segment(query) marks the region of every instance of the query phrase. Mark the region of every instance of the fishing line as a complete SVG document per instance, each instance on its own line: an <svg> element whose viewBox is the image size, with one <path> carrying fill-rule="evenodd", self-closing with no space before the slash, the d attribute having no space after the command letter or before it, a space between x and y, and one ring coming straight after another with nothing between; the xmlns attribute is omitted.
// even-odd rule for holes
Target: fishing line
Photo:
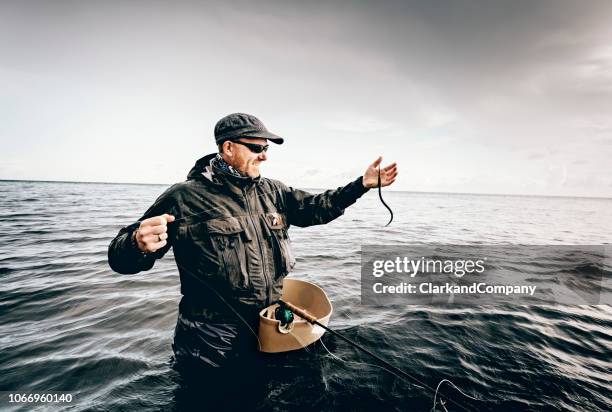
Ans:
<svg viewBox="0 0 612 412"><path fill-rule="evenodd" d="M327 352L330 355L337 360L341 362L348 363L350 363L358 365L364 365L371 366L384 370L393 375L403 380L404 380L403 377L388 369L380 365L372 364L365 362L361 362L345 360L332 353L326 346L321 339L318 340Z"/></svg>
<svg viewBox="0 0 612 412"><path fill-rule="evenodd" d="M454 384L454 383L447 379L443 379L437 385L434 397L433 405L431 411L435 411L438 392L442 384L442 383L447 382L459 392L465 396L471 399L478 401L481 401L469 395L464 392ZM447 410L443 402L441 396L441 398L440 402L443 408L444 408L446 412Z"/></svg>
<svg viewBox="0 0 612 412"><path fill-rule="evenodd" d="M407 382L411 379L418 383L422 386L435 392L433 388L411 375L395 366L390 363L361 345L354 342L340 333L319 322L316 318L304 310L288 302L283 303L292 311L311 324L321 327L335 336L343 340L355 348L369 355L390 369L393 374L399 377ZM469 412L471 410L463 406L452 399L448 398L449 401L464 410Z"/></svg>
<svg viewBox="0 0 612 412"><path fill-rule="evenodd" d="M329 354L330 355L337 360L343 362L350 362L352 361L347 361L341 358L334 354L327 348L322 339L321 337L319 340L319 341L323 347ZM379 366L377 365L376 365L374 366Z"/></svg>
<svg viewBox="0 0 612 412"><path fill-rule="evenodd" d="M392 209L387 205L382 196L381 172L380 166L379 164L378 169L378 192L379 198L383 205L386 207L390 214L390 218L389 222L385 225L385 227L390 225L389 224L393 221L394 215Z"/></svg>
<svg viewBox="0 0 612 412"><path fill-rule="evenodd" d="M380 365L372 364L364 362L360 362L352 361L345 360L332 353L326 346L323 342L321 337L318 341L322 345L329 355L341 362L347 363L351 363L359 365L366 365L371 366L382 369L396 376L401 379L402 377L394 372ZM294 334L292 329L289 334L301 344L303 349L309 352L308 348L308 344L305 345L298 335ZM314 325L308 322L312 329L314 329Z"/></svg>
<svg viewBox="0 0 612 412"><path fill-rule="evenodd" d="M289 335L291 335L301 346L302 344L302 349L304 349L307 353L311 353L310 352L307 347L308 345L307 343L306 346L302 340L301 340L299 336L294 333L292 329L290 332L289 330Z"/></svg>
<svg viewBox="0 0 612 412"><path fill-rule="evenodd" d="M379 365L362 362L358 362L346 360L341 358L330 351L324 343L322 339L319 339L319 341L328 354L337 360L344 363L350 363L360 365L364 365L373 366L384 370L402 379L404 378L398 375L393 371L383 367ZM480 401L480 400L469 395L464 392L459 388L455 384L449 380L445 378L440 381L437 386L435 390L433 404L431 411L435 411L437 400L438 393L442 383L447 382L458 391L465 396L476 401ZM441 398L440 402L443 408L447 411ZM433 390L434 389L426 385L426 387Z"/></svg>

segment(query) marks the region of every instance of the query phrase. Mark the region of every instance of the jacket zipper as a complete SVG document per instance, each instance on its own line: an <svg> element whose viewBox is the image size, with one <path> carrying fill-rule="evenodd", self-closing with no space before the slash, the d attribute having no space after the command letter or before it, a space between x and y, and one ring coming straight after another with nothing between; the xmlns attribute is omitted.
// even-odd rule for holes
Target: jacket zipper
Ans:
<svg viewBox="0 0 612 412"><path fill-rule="evenodd" d="M266 301L265 305L268 306L269 304L269 298L271 295L271 291L270 282L268 278L266 269L267 265L264 248L262 248L262 244L260 239L259 232L252 216L251 211L250 205L248 199L248 195L247 191L243 187L242 191L244 195L245 199L245 203L249 217L254 228L258 243L258 244L262 259L262 271L265 283L266 291L266 295L265 299Z"/></svg>

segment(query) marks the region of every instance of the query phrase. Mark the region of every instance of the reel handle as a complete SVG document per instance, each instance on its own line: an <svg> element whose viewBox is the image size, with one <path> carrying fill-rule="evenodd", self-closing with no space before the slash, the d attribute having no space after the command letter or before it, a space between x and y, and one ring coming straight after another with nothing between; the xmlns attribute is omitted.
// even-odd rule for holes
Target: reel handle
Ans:
<svg viewBox="0 0 612 412"><path fill-rule="evenodd" d="M313 323L317 322L317 318L309 313L305 310L292 304L292 303L284 301L282 301L288 309L289 309L294 313L296 314L310 323L315 324Z"/></svg>

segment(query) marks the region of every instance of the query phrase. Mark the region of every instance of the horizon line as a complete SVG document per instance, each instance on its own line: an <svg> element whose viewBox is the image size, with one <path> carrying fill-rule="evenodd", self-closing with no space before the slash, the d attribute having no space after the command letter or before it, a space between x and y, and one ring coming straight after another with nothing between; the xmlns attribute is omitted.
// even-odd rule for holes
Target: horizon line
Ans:
<svg viewBox="0 0 612 412"><path fill-rule="evenodd" d="M602 199L611 200L612 197L600 196L582 196L560 195L530 194L493 193L465 192L425 191L395 190L389 189L388 191L400 193L442 194L463 195L490 196L503 196L526 197L538 197L561 198L573 198L596 199ZM175 183L147 183L125 182L82 181L54 180L9 179L4 179L0 178L0 182L21 182L44 183L58 183L81 184L94 184L117 185L136 185L159 186L167 186ZM328 188L319 188L309 187L306 189L323 190L328 190Z"/></svg>

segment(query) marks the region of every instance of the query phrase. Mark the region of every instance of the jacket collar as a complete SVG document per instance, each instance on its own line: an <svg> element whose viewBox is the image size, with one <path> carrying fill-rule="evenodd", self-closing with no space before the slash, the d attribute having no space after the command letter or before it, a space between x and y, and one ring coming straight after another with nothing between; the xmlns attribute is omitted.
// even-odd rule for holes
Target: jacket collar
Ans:
<svg viewBox="0 0 612 412"><path fill-rule="evenodd" d="M217 185L223 185L227 183L237 186L241 188L250 186L261 182L261 176L254 178L247 176L237 176L227 172L215 165L213 161L216 157L217 153L211 153L197 160L195 164L187 175L187 180L202 179Z"/></svg>

